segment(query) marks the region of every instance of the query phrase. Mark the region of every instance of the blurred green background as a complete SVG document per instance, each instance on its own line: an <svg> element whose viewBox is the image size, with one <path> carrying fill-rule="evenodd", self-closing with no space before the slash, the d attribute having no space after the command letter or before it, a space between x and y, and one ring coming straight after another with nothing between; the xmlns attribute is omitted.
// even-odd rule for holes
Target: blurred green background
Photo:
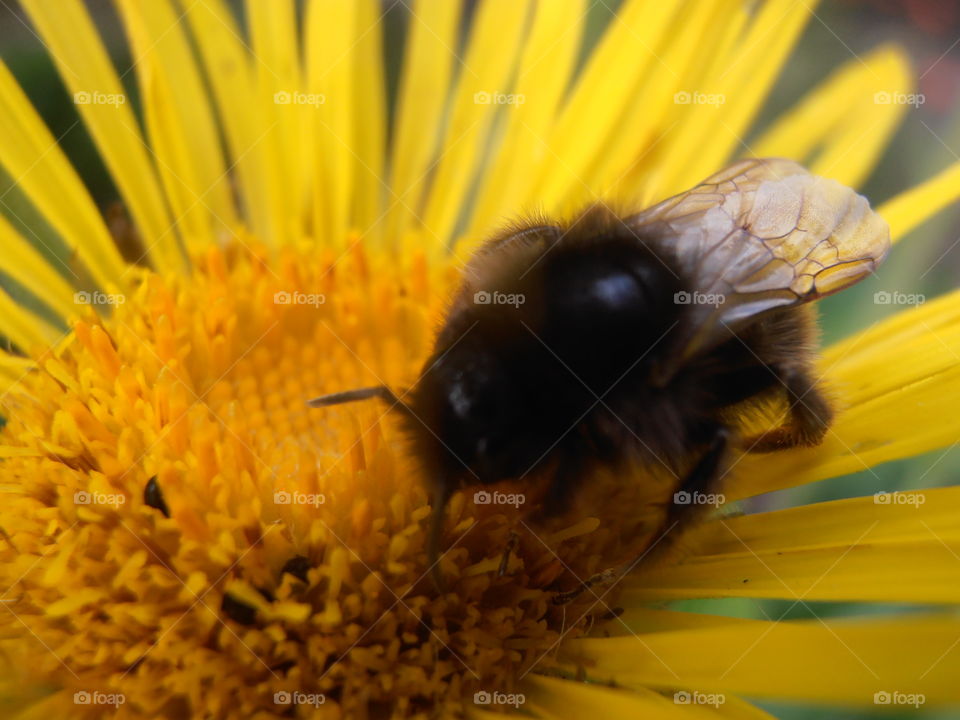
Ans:
<svg viewBox="0 0 960 720"><path fill-rule="evenodd" d="M956 2L931 0L846 0L819 6L756 125L758 131L836 68L882 43L893 41L908 49L925 103L909 110L883 159L862 191L876 205L960 158L960 8ZM825 343L829 343L899 310L897 306L874 304L872 295L879 290L919 293L930 299L956 287L960 260L960 208L949 209L913 232L894 251L877 276L820 304ZM94 198L106 213L119 197L45 50L16 3L0 1L0 56L8 64L87 184ZM775 508L877 492L954 484L960 470L960 453L953 447L909 460L889 463L858 474L760 497L746 510ZM678 603L684 609L757 618L809 618L906 610L887 606L779 601L727 600ZM67 251L10 180L0 170L0 210L46 254L68 261ZM390 1L385 18L387 78L391 94L395 92L408 11L402 4ZM108 0L87 0L118 68L130 68L132 61L112 5ZM762 703L765 708L786 720L821 718L917 717L917 710L875 713ZM588 48L602 32L621 2L607 0L591 3ZM137 106L137 88L132 71L123 77L129 99ZM0 281L15 297L23 295L7 278ZM925 713L926 718L957 718L956 713ZM239 17L243 8L234 2Z"/></svg>

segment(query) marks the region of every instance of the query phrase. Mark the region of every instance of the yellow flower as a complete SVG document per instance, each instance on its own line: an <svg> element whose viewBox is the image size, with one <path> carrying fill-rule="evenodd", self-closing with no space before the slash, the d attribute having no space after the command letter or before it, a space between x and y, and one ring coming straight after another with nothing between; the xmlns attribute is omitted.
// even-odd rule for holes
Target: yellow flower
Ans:
<svg viewBox="0 0 960 720"><path fill-rule="evenodd" d="M740 2L625 2L581 70L578 64L587 0L489 0L479 3L461 50L462 5L454 0L418 0L411 9L394 122L388 129L378 2L310 0L300 23L292 0L248 0L242 31L222 0L116 0L132 53L143 116L139 118L80 0L22 0L129 210L143 257L125 261L82 182L6 67L0 64L0 163L72 254L68 268L51 263L6 220L0 220L0 270L30 295L22 304L0 291L0 331L16 348L0 355L0 389L6 425L0 436L0 626L5 717L213 718L442 716L520 710L541 717L709 717L767 717L740 696L855 705L958 702L960 660L958 488L845 500L752 515L718 516L696 528L667 563L641 564L627 581L558 606L553 598L648 540L669 485L652 478L594 477L572 515L534 529L525 513L453 498L446 514L445 594L431 586L425 540L430 497L392 418L376 402L311 411L307 397L375 382L402 388L414 382L466 253L505 218L536 209L562 215L595 198L641 206L691 185L739 154L786 155L853 186L869 175L906 106L875 99L910 93L913 78L899 49L886 46L842 67L747 147L741 142L812 10L804 1L768 0L750 11ZM818 480L950 445L960 430L960 295L954 293L894 317L825 351L821 367L841 411L821 447L739 458L724 487L730 500ZM760 621L663 609L663 601L716 596L914 603L945 610L856 620ZM960 164L881 206L896 240L960 195ZM513 529L521 537L502 578L498 566Z"/></svg>

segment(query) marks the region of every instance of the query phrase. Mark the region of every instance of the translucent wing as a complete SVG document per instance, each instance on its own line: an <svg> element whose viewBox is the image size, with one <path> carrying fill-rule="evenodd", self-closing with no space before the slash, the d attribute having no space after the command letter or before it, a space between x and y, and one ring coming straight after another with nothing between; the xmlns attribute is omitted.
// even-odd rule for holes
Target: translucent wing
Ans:
<svg viewBox="0 0 960 720"><path fill-rule="evenodd" d="M691 305L687 316L687 326L679 329L676 351L685 358L724 341L763 312L816 300L849 287L873 272L890 250L889 227L870 207L866 199L841 183L813 175L794 161L782 159L752 159L736 163L697 186L625 220L640 236L658 237L665 247L674 249L677 266L692 284L676 301Z"/></svg>

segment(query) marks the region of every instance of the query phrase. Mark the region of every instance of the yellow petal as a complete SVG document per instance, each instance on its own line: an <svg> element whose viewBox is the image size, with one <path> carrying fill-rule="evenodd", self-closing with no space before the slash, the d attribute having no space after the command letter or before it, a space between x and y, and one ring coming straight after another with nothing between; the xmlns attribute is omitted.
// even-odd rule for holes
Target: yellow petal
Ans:
<svg viewBox="0 0 960 720"><path fill-rule="evenodd" d="M615 619L594 628L595 637L607 637L611 634L640 634L716 627L722 625L753 622L746 619L717 615L711 615L680 611L655 609L640 605L634 606L624 605L624 611ZM625 593L623 597L630 599L632 595ZM625 581L632 582L632 576Z"/></svg>
<svg viewBox="0 0 960 720"><path fill-rule="evenodd" d="M426 177L432 169L453 67L457 56L457 35L462 3L445 0L418 0L413 4L397 105L397 117L392 137L392 165L388 203L386 233L388 238L395 238L410 225L420 211L421 198Z"/></svg>
<svg viewBox="0 0 960 720"><path fill-rule="evenodd" d="M560 719L571 718L582 718L597 714L605 718L631 718L650 717L670 719L675 718L699 718L703 720L717 717L707 708L681 702L644 688L632 690L605 687L579 682L530 674L526 677L522 687L525 702L519 709L532 709L542 717Z"/></svg>
<svg viewBox="0 0 960 720"><path fill-rule="evenodd" d="M290 0L247 0L246 12L255 70L255 90L252 100L251 112L262 139L257 143L256 150L262 156L270 232L266 240L275 244L288 243L301 236L306 219L312 172L307 164L312 157L302 115L292 103L293 94L302 91L295 3Z"/></svg>
<svg viewBox="0 0 960 720"><path fill-rule="evenodd" d="M78 0L25 0L24 7L50 51L50 56L68 89L74 96L77 109L86 124L143 240L154 266L161 271L182 269L184 265L175 234L171 232L172 219L167 211L150 156L131 106L83 3Z"/></svg>
<svg viewBox="0 0 960 720"><path fill-rule="evenodd" d="M599 639L570 640L561 657L584 666L590 679L670 689L678 686L704 692L730 692L751 697L789 699L871 707L876 693L923 694L926 706L960 701L960 686L956 683L955 670L960 654L960 619L949 616L901 616L893 619L786 622L751 621L705 629Z"/></svg>
<svg viewBox="0 0 960 720"><path fill-rule="evenodd" d="M641 84L652 86L648 79L652 73L672 72L672 68L664 68L658 54L661 44L668 40L663 34L670 20L681 8L681 3L631 0L619 10L600 43L592 53L554 127L540 152L545 157L537 166L538 170L524 189L525 202L535 202L552 212L557 210L562 199L573 191L582 199L585 193L583 176L601 149L607 136L617 130L617 123ZM693 9L696 16L702 16L703 10Z"/></svg>
<svg viewBox="0 0 960 720"><path fill-rule="evenodd" d="M73 290L70 285L31 244L24 239L4 217L0 216L0 270L22 285L65 319L75 314L77 307L74 301Z"/></svg>
<svg viewBox="0 0 960 720"><path fill-rule="evenodd" d="M313 156L308 158L313 176L314 236L326 240L327 244L342 243L346 236L351 206L353 173L355 166L353 131L353 52L359 35L357 5L336 0L311 0L306 7L304 45L306 53L306 91L315 97L316 102L297 109L304 114L309 133L313 134ZM331 34L330 28L338 28Z"/></svg>
<svg viewBox="0 0 960 720"><path fill-rule="evenodd" d="M206 0L186 5L185 13L194 36L203 40L196 43L219 115L223 127L232 166L237 172L238 190L242 197L247 219L253 231L264 237L268 235L266 214L267 210L262 164L263 149L260 144L264 134L255 122L256 114L251 112L249 105L254 96L253 77L250 58L232 14L222 0Z"/></svg>
<svg viewBox="0 0 960 720"><path fill-rule="evenodd" d="M12 392L25 392L25 387L22 382L30 372L36 368L35 362L29 359L11 354L5 351L0 350L0 398Z"/></svg>
<svg viewBox="0 0 960 720"><path fill-rule="evenodd" d="M492 160L492 166L482 179L480 193L467 237L479 239L493 227L504 220L504 216L528 209L520 206L521 193L529 188L537 165L552 159L544 145L546 136L566 91L582 38L585 0L558 0L538 4L529 37L525 41L515 88L516 96L524 101L506 105L506 127L503 140Z"/></svg>
<svg viewBox="0 0 960 720"><path fill-rule="evenodd" d="M621 601L624 605L670 598L713 597L771 597L810 601L855 601L934 603L960 603L960 531L955 520L960 509L960 487L938 490L882 494L714 521L711 534L703 541L701 550L675 566L642 569L629 582L631 589Z"/></svg>
<svg viewBox="0 0 960 720"><path fill-rule="evenodd" d="M787 450L763 455L746 455L735 462L725 494L734 499L863 470L882 462L908 457L953 444L960 433L960 419L954 410L960 398L960 290L939 299L897 314L827 350L819 363L824 385L838 411L837 418L818 447Z"/></svg>
<svg viewBox="0 0 960 720"><path fill-rule="evenodd" d="M687 93L704 90L715 76L717 67L729 68L735 64L743 50L744 31L752 17L752 8L735 0L718 5L717 12L719 16L711 20L714 30L700 45L699 52L691 59L686 76L677 80L684 86L677 91ZM663 174L664 165L671 162L669 154L672 150L667 140L676 131L683 128L691 110L690 105L677 101L677 96L670 96L669 100L671 105L661 127L656 128L652 139L633 160L633 165L617 184L615 197L621 197L636 207L645 207L659 199L656 178Z"/></svg>
<svg viewBox="0 0 960 720"><path fill-rule="evenodd" d="M812 13L815 3L795 3L790 0L772 0L759 8L729 63L717 63L711 76L704 81L703 93L724 99L718 108L705 104L690 105L682 126L670 132L664 141L663 151L670 160L662 165L662 172L650 178L649 192L655 197L664 197L686 189L717 170L732 153L742 154L750 150L744 146L743 138L793 46Z"/></svg>
<svg viewBox="0 0 960 720"><path fill-rule="evenodd" d="M380 199L384 193L385 177L384 159L387 117L382 46L383 20L381 14L381 4L375 0L357 0L357 38L355 43L352 82L354 115L353 120L355 189L353 198L355 217L354 226L364 233L377 224L382 211Z"/></svg>
<svg viewBox="0 0 960 720"><path fill-rule="evenodd" d="M528 0L488 0L478 6L460 76L453 97L449 124L444 141L444 151L439 159L435 177L429 191L423 215L423 224L444 248L448 244L481 158L487 138L500 105L497 97L510 94L510 77L514 70L532 3Z"/></svg>
<svg viewBox="0 0 960 720"><path fill-rule="evenodd" d="M891 227L891 238L894 242L900 239L916 227L956 200L960 195L960 162L956 162L931 178L891 199L879 207L878 211Z"/></svg>
<svg viewBox="0 0 960 720"><path fill-rule="evenodd" d="M783 116L757 141L751 144L751 152L758 157L783 156L808 164L816 151L811 167L815 173L831 177L847 185L858 186L870 172L887 145L890 136L909 106L904 100L909 97L913 86L908 59L900 48L885 46L850 61L836 71Z"/></svg>
<svg viewBox="0 0 960 720"><path fill-rule="evenodd" d="M125 286L126 265L119 254L90 195L6 66L0 62L0 141L0 162L14 178L25 193L71 249L75 249L79 257L103 289Z"/></svg>
<svg viewBox="0 0 960 720"><path fill-rule="evenodd" d="M573 212L586 201L605 198L635 206L639 201L636 184L630 178L632 170L645 159L648 150L655 147L660 133L666 132L679 121L678 112L688 111L690 106L677 103L678 98L690 97L697 90L690 77L696 73L695 63L714 63L711 51L723 40L725 27L739 20L728 0L716 0L712 2L701 2L675 16L656 50L657 61L631 95L628 105L603 147L595 152L579 186L570 189L560 207Z"/></svg>
<svg viewBox="0 0 960 720"><path fill-rule="evenodd" d="M180 11L175 12L168 0L141 3L134 0L118 0L118 7L138 63L138 70L152 149L178 224L189 247L203 247L219 237L226 239L236 225L235 212L230 194L229 179L220 148L220 141L206 92L180 22Z"/></svg>
<svg viewBox="0 0 960 720"><path fill-rule="evenodd" d="M31 354L49 346L55 343L64 333L54 327L34 313L26 309L7 294L4 290L0 289L0 336L6 337L26 353Z"/></svg>

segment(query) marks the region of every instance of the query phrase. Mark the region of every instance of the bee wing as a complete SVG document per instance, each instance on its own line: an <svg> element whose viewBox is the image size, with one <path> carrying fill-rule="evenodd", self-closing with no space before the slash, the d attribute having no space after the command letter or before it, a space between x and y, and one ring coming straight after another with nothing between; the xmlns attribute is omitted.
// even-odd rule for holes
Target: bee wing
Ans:
<svg viewBox="0 0 960 720"><path fill-rule="evenodd" d="M890 249L889 229L863 196L835 181L813 175L797 163L783 159L752 159L738 162L686 192L666 200L625 220L639 236L657 237L674 251L678 268L693 283L689 293L676 299L692 305L676 351L686 358L724 341L763 312L809 302L849 287L874 271Z"/></svg>

